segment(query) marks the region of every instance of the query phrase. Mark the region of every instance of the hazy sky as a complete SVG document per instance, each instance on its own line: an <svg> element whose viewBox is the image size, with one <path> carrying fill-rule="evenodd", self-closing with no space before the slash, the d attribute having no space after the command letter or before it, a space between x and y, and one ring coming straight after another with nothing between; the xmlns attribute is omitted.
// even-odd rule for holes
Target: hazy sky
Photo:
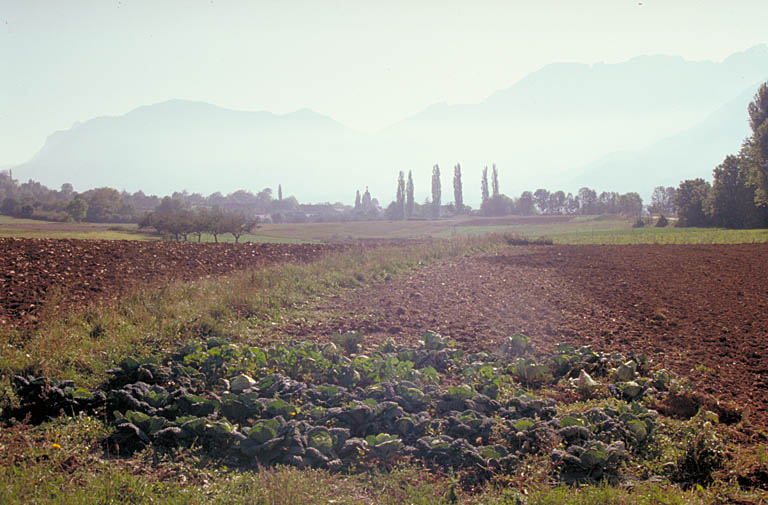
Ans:
<svg viewBox="0 0 768 505"><path fill-rule="evenodd" d="M547 64L560 61L619 62L641 54L672 54L695 60L720 60L732 53L768 41L768 3L764 0L690 0L474 1L430 0L414 1L264 1L0 0L0 167L28 161L52 132L100 115L120 115L136 107L173 98L200 100L231 108L287 113L306 106L359 130L375 131L437 102L475 103Z"/></svg>

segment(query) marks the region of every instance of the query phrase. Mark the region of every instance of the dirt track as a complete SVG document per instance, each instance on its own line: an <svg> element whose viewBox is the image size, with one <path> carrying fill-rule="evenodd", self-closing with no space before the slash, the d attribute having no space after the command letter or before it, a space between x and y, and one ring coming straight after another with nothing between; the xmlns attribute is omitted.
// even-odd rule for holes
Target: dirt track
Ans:
<svg viewBox="0 0 768 505"><path fill-rule="evenodd" d="M309 261L329 252L348 247L343 245L231 244L74 240L29 239L0 238L0 324L31 324L35 322L43 304L57 289L61 294L57 310L81 306L94 300L118 295L128 287L139 284L156 284L176 280L190 280L280 262L298 262Z"/></svg>
<svg viewBox="0 0 768 505"><path fill-rule="evenodd" d="M546 349L558 342L592 346L597 349L645 353L655 361L691 378L701 390L749 407L752 421L768 426L768 248L764 245L733 245L729 246L567 246L511 247L500 253L466 258L424 269L406 278L393 280L329 302L319 308L348 314L311 327L295 327L296 334L327 335L336 330L361 329L373 337L396 334L404 341L417 340L425 329L435 329L473 348L493 348L506 336L520 332L533 338L538 349ZM368 315L361 328L360 316Z"/></svg>

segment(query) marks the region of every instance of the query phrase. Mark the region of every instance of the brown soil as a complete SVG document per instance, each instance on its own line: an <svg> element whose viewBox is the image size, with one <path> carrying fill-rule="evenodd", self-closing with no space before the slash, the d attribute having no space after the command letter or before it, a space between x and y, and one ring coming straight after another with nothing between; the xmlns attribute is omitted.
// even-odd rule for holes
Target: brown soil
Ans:
<svg viewBox="0 0 768 505"><path fill-rule="evenodd" d="M329 252L351 247L346 245L230 244L76 240L0 238L0 325L21 325L34 324L44 303L57 293L56 310L63 310L84 305L94 300L117 296L133 285L156 285L175 280L189 280L282 262L306 262Z"/></svg>
<svg viewBox="0 0 768 505"><path fill-rule="evenodd" d="M493 349L507 336L520 332L532 337L538 351L550 349L557 342L592 346L597 350L643 353L660 364L690 378L700 391L739 404L754 423L768 426L768 247L761 245L669 246L542 246L510 247L499 253L469 257L428 267L407 277L391 280L324 303L317 309L343 314L321 323L298 324L289 330L298 335L328 335L335 331L359 329L377 340L388 335L410 342L419 339L424 330L432 329L454 338L470 349Z"/></svg>

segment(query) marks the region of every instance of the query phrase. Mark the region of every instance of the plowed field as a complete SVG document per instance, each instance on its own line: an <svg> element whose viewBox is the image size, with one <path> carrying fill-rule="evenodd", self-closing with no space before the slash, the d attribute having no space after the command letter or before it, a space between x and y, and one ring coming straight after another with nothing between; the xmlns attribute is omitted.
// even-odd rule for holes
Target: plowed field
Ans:
<svg viewBox="0 0 768 505"><path fill-rule="evenodd" d="M426 268L404 278L392 280L325 303L320 309L343 314L330 320L310 326L298 325L291 330L302 335L327 335L337 330L360 329L377 338L397 334L402 341L415 341L426 328L448 334L470 348L493 348L507 336L518 332L531 336L540 351L558 342L592 346L597 350L641 353L691 379L700 390L745 406L752 421L768 426L768 248L764 245L699 246L669 246L566 246L510 247L499 253L464 258Z"/></svg>
<svg viewBox="0 0 768 505"><path fill-rule="evenodd" d="M348 247L343 245L231 244L72 240L0 238L0 324L20 325L34 323L43 303L57 290L61 295L57 302L62 310L83 305L98 298L116 296L132 285L155 285L173 280L188 280L281 262L302 262L311 260L329 252Z"/></svg>

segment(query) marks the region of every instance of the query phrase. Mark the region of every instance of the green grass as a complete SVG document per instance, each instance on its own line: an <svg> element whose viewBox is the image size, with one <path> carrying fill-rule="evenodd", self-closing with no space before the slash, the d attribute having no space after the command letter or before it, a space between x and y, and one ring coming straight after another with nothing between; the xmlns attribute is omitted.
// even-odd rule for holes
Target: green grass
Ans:
<svg viewBox="0 0 768 505"><path fill-rule="evenodd" d="M664 228L647 227L636 229L631 226L633 221L619 216L508 216L496 218L472 217L465 216L436 220L266 224L262 225L251 234L242 235L239 242L311 243L366 239L407 239L427 237L448 238L458 235L479 235L491 233L514 234L537 238L542 237L550 239L556 244L709 244L768 243L768 230L730 230L714 228L678 228L671 226ZM157 236L139 231L134 224L56 223L0 216L0 237L157 240ZM225 234L218 237L219 242L234 242L233 235ZM201 242L214 242L213 235L203 234ZM195 242L197 238L190 234L189 240Z"/></svg>
<svg viewBox="0 0 768 505"><path fill-rule="evenodd" d="M513 233L534 238L549 238L556 244L580 245L585 244L607 245L654 244L717 244L762 243L768 242L768 229L737 230L717 228L679 228L672 226L661 228L652 227L632 228L631 221L615 216L578 216L567 220L552 223L533 220L529 223L508 225L458 226L451 232L456 234Z"/></svg>
<svg viewBox="0 0 768 505"><path fill-rule="evenodd" d="M632 244L727 244L750 243L763 243L768 242L768 229L739 230L712 228L678 228L672 227L660 228L651 227L637 229L629 228L623 229L579 231L557 233L548 235L556 244L617 244L621 245Z"/></svg>
<svg viewBox="0 0 768 505"><path fill-rule="evenodd" d="M618 216L561 216L563 219L553 219L549 216L533 216L528 218L521 218L512 224L492 224L472 225L460 224L449 231L453 234L509 233L527 236L532 238L545 237L552 238L571 233L582 234L580 233L610 232L628 230L632 230L630 221Z"/></svg>
<svg viewBox="0 0 768 505"><path fill-rule="evenodd" d="M403 504L426 505L510 505L524 503L528 505L703 505L727 503L765 503L768 497L767 491L741 489L734 483L722 482L707 488L700 487L684 490L666 482L637 481L621 486L599 485L565 486L539 479L538 468L547 465L545 461L534 460L523 462L517 474L498 476L482 487L472 490L463 490L457 486L457 476L449 472L441 475L430 473L413 464L398 465L389 471L382 470L352 475L334 474L321 470L275 467L254 471L230 470L194 456L179 457L159 456L149 449L128 459L116 460L99 456L98 442L106 433L99 419L85 416L61 419L32 428L20 426L5 429L0 434L0 458L8 464L0 465L0 503L48 505L145 504L195 505L200 504L302 505Z"/></svg>

